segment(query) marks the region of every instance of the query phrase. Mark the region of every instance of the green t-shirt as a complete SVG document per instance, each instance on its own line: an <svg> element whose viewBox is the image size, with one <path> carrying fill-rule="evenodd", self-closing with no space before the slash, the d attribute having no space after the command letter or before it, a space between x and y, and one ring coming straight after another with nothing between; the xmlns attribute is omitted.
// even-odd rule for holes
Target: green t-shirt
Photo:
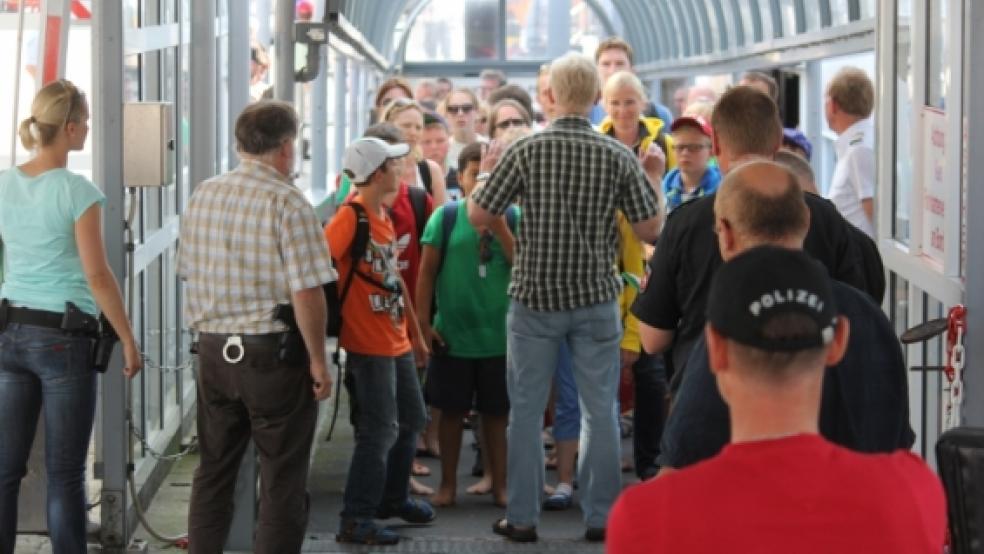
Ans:
<svg viewBox="0 0 984 554"><path fill-rule="evenodd" d="M0 290L0 297L9 299L12 304L31 308L56 312L65 312L65 302L70 301L89 314L98 315L98 310L83 271L75 237L75 223L89 207L96 203L104 204L106 196L88 180L65 169L53 169L35 177L28 177L16 167L0 173L0 239L3 243L4 255L4 280Z"/></svg>
<svg viewBox="0 0 984 554"><path fill-rule="evenodd" d="M437 305L434 327L449 345L449 355L464 358L484 358L506 355L506 314L509 302L507 294L511 270L500 243L494 239L487 239L491 254L482 271L480 253L480 236L468 220L466 202L458 202L458 212L449 239L449 243L443 266L437 278L435 286ZM443 221L445 206L436 208L429 219L420 242L438 249L443 247Z"/></svg>

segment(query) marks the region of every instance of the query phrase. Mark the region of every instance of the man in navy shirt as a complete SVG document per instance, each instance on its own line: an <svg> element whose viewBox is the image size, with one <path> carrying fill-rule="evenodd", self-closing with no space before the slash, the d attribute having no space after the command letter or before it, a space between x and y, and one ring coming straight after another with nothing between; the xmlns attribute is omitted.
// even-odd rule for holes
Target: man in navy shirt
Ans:
<svg viewBox="0 0 984 554"><path fill-rule="evenodd" d="M821 434L832 442L859 452L891 452L912 447L915 437L909 423L906 368L900 344L887 317L865 293L844 283L833 281L833 293L839 310L849 321L851 330L845 355L840 362L826 369L823 382L819 427ZM809 223L797 178L789 170L770 162L753 162L736 170L725 178L714 200L714 215L718 246L722 257L728 259L754 246L769 245L802 250ZM729 412L719 392L709 365L707 345L702 333L689 358L662 440L659 464L664 468L680 469L711 457L730 441ZM784 190L778 190L775 174L787 179Z"/></svg>

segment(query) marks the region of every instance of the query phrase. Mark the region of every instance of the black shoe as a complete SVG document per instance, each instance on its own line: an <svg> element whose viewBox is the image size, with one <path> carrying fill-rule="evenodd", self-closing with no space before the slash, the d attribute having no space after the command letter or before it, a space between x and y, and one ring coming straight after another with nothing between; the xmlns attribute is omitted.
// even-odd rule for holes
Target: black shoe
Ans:
<svg viewBox="0 0 984 554"><path fill-rule="evenodd" d="M536 542L538 538L535 527L523 528L518 528L509 523L505 517L495 521L492 527L493 532L515 542Z"/></svg>
<svg viewBox="0 0 984 554"><path fill-rule="evenodd" d="M370 545L389 545L398 544L400 537L396 533L389 529L377 525L371 521L357 521L352 520L343 522L340 530L336 535L336 542L361 544Z"/></svg>
<svg viewBox="0 0 984 554"><path fill-rule="evenodd" d="M605 540L606 532L606 527L588 527L585 531L584 537L586 541L593 542L602 542Z"/></svg>

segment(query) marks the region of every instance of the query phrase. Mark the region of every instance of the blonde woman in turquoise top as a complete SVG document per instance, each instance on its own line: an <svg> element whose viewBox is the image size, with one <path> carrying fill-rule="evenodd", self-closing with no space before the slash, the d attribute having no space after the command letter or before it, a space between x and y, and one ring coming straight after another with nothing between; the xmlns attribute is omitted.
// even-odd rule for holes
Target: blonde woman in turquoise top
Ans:
<svg viewBox="0 0 984 554"><path fill-rule="evenodd" d="M89 113L85 97L71 82L59 79L40 89L33 102L30 116L21 123L18 134L24 146L35 154L28 162L0 173L0 239L3 245L4 282L0 288L0 298L7 308L0 312L0 550L0 554L14 552L18 496L40 413L45 414L45 462L48 479L47 517L54 554L84 552L86 528L85 464L96 404L96 373L93 367L93 338L61 329L60 318L72 304L84 312L81 318L93 318L101 310L122 340L125 363L124 374L130 378L142 368L142 360L124 309L119 287L106 259L101 226L104 194L87 179L66 170L68 152L82 149L87 138Z"/></svg>

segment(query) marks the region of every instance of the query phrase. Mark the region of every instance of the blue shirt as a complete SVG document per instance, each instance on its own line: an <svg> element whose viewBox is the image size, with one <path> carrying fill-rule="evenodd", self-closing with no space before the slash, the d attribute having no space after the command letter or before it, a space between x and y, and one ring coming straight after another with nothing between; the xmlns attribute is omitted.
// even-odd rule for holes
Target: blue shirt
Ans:
<svg viewBox="0 0 984 554"><path fill-rule="evenodd" d="M103 193L87 179L64 169L54 169L34 177L27 176L18 167L0 172L0 236L4 250L4 281L0 289L0 295L15 305L56 312L65 312L65 302L72 302L89 314L96 315L98 310L84 274L76 242L75 223L92 204L106 202Z"/></svg>
<svg viewBox="0 0 984 554"><path fill-rule="evenodd" d="M685 192L679 168L669 171L663 179L662 189L668 211L671 211L686 201L714 193L717 189L721 180L721 174L718 167L709 165L705 171L697 188L689 193Z"/></svg>

